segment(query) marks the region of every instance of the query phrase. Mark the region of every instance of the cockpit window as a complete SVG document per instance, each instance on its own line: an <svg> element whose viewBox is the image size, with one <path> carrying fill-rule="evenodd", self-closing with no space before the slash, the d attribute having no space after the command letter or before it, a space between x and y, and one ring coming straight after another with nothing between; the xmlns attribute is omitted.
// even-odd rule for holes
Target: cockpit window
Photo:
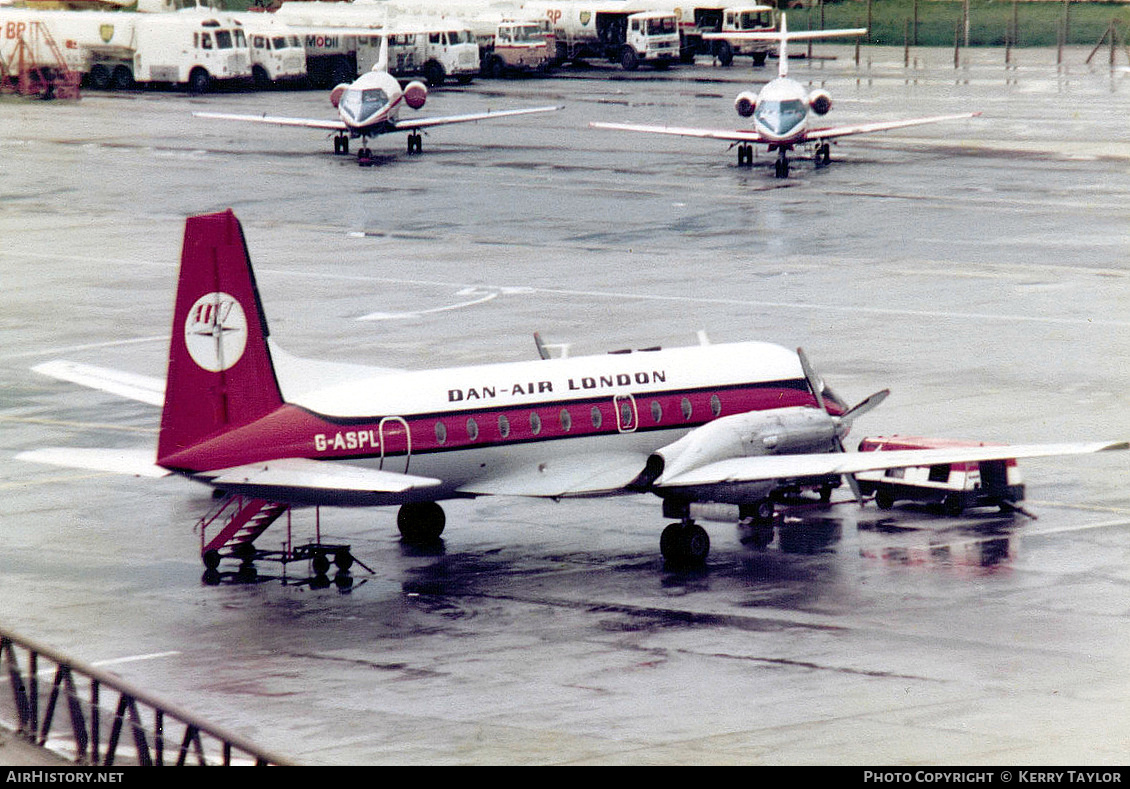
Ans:
<svg viewBox="0 0 1130 789"><path fill-rule="evenodd" d="M796 99L784 101L765 101L758 103L755 112L755 117L758 122L777 135L784 135L795 129L806 117L807 109L803 101Z"/></svg>
<svg viewBox="0 0 1130 789"><path fill-rule="evenodd" d="M370 119L388 104L388 95L381 89L375 88L367 89L350 89L345 91L341 100L341 106L345 112L354 122L361 123Z"/></svg>

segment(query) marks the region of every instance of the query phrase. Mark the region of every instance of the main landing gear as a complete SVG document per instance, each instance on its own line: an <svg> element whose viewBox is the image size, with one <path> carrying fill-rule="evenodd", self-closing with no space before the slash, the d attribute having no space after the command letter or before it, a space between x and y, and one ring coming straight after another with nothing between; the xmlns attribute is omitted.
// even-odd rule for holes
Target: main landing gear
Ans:
<svg viewBox="0 0 1130 789"><path fill-rule="evenodd" d="M422 153L422 135L418 132L413 132L408 134L407 143L407 153L410 155Z"/></svg>
<svg viewBox="0 0 1130 789"><path fill-rule="evenodd" d="M779 179L787 178L789 174L790 164L787 154L787 150L784 148L779 149L778 157L775 163L775 177Z"/></svg>
<svg viewBox="0 0 1130 789"><path fill-rule="evenodd" d="M349 153L350 139L346 134L339 134L334 137L334 151L335 155L346 155Z"/></svg>
<svg viewBox="0 0 1130 789"><path fill-rule="evenodd" d="M830 142L823 142L817 144L815 148L814 159L816 167L820 167L827 166L830 162Z"/></svg>
<svg viewBox="0 0 1130 789"><path fill-rule="evenodd" d="M404 504L400 507L397 517L397 525L404 542L414 545L428 545L438 541L445 527L445 514L441 506L433 501Z"/></svg>
<svg viewBox="0 0 1130 789"><path fill-rule="evenodd" d="M738 166L752 166L754 155L754 148L752 144L745 143L737 146L738 158Z"/></svg>
<svg viewBox="0 0 1130 789"><path fill-rule="evenodd" d="M669 524L663 531L660 540L660 550L667 566L672 569L684 569L703 566L710 550L710 541L708 533L690 518L690 503L665 500L664 505L664 515L668 517L679 517L680 521ZM750 539L742 542L752 543L756 549L764 549L774 540L776 515L774 502L768 497L755 502L739 505L740 526L750 529Z"/></svg>

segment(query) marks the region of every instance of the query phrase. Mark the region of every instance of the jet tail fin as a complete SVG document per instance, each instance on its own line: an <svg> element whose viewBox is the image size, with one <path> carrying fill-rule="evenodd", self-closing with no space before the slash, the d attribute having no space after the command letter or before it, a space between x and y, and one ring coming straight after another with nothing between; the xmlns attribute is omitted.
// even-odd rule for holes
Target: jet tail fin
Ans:
<svg viewBox="0 0 1130 789"><path fill-rule="evenodd" d="M175 455L202 441L259 419L284 404L267 344L268 330L240 224L231 209L221 213L190 217L186 221L181 264L171 336L164 402L158 445L158 463L176 468Z"/></svg>

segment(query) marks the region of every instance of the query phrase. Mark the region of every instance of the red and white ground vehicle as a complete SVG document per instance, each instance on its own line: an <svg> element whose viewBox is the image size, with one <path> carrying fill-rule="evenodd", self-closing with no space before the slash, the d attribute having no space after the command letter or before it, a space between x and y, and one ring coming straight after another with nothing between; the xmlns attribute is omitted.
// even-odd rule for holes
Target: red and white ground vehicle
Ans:
<svg viewBox="0 0 1130 789"><path fill-rule="evenodd" d="M874 494L876 503L881 509L890 509L896 502L907 500L940 505L948 515L958 515L968 508L998 505L1003 511L1017 509L1014 505L1024 499L1024 485L1015 459L995 459L976 462L950 463L862 472L855 475L864 496ZM859 452L903 450L940 450L960 448L995 446L989 443L894 435L887 437L864 438L859 445Z"/></svg>

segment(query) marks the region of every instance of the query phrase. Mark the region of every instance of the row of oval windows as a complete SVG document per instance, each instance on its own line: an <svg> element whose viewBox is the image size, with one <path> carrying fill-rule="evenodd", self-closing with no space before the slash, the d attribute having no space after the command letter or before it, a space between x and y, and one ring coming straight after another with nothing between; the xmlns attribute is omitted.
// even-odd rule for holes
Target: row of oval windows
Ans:
<svg viewBox="0 0 1130 789"><path fill-rule="evenodd" d="M623 400L619 403L620 415L620 425L625 429L631 429L635 422L635 412L634 403L628 400ZM559 420L562 431L570 432L573 425L573 416L567 408L562 408L559 413ZM498 416L498 434L504 439L510 435L511 429L510 419L504 413ZM472 441L478 440L480 432L478 421L473 417L469 417L466 423L467 437ZM539 435L542 429L542 418L537 412L530 412L529 418L530 430L533 435ZM592 406L590 413L590 419L594 429L601 429L604 416L599 406ZM680 411L684 421L689 421L693 415L693 407L689 398L683 397L680 403ZM655 424L659 424L663 417L663 406L656 400L650 402L650 413ZM435 436L439 444L446 443L448 436L447 427L442 421L435 424ZM717 394L710 397L710 409L713 416L718 417L721 412L721 401Z"/></svg>

